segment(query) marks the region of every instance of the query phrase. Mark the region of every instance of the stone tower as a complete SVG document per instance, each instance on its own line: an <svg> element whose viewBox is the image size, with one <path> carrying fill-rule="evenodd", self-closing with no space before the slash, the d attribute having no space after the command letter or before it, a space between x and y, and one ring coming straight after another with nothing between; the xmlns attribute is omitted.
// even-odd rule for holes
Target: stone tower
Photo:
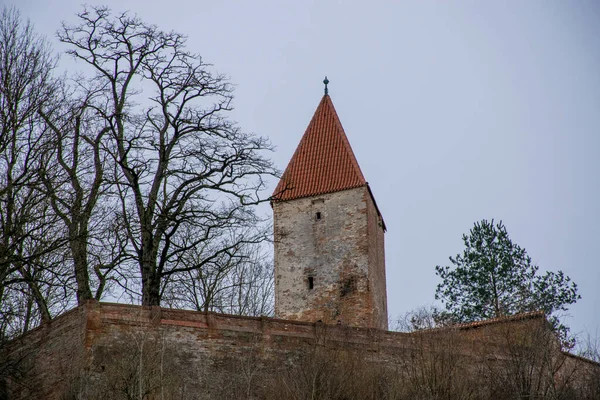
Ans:
<svg viewBox="0 0 600 400"><path fill-rule="evenodd" d="M326 88L325 93L278 185L273 196L275 255L275 313L278 318L348 325L349 326L387 329L387 306L384 249L385 225L372 193L361 171Z"/></svg>

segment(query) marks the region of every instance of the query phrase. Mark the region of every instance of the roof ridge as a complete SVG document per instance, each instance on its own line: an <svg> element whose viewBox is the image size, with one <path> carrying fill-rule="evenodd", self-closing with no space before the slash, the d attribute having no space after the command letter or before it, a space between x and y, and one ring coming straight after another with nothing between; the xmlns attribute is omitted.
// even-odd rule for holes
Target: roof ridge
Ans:
<svg viewBox="0 0 600 400"><path fill-rule="evenodd" d="M475 321L454 324L415 331L412 333L427 332L435 332L451 330L463 330L501 323L515 321L519 321L538 318L545 318L545 312L540 310L536 311L533 311L516 314L497 317Z"/></svg>
<svg viewBox="0 0 600 400"><path fill-rule="evenodd" d="M463 323L458 324L449 326L450 328L461 329L465 329L488 325L504 322L524 320L528 319L541 318L545 317L545 312L540 310L536 311L533 311L510 315L508 315L482 320Z"/></svg>
<svg viewBox="0 0 600 400"><path fill-rule="evenodd" d="M343 142L347 150L350 154L352 156L350 160L352 163L356 171L355 171L362 179L366 185L366 180L359 165L357 160L346 134L340 119L329 95L325 94L327 95L322 96L327 99L332 111L335 116L334 120L337 125L342 137Z"/></svg>

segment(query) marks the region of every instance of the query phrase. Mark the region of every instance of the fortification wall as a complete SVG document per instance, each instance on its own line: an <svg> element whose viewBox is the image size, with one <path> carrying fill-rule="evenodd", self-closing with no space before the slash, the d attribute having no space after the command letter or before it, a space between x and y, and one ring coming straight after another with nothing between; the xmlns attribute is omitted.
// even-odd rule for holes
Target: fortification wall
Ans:
<svg viewBox="0 0 600 400"><path fill-rule="evenodd" d="M410 334L359 328L266 318L245 317L220 314L96 302L92 301L67 313L12 342L9 347L9 357L19 364L19 372L6 383L13 396L9 398L32 399L94 398L94 393L115 391L125 378L136 371L138 365L142 364L149 381L164 378L168 370L168 386L177 386L187 393L201 392L207 394L221 387L218 382L227 381L227 375L245 368L266 375L295 361L319 347L368 354L373 362L385 361L386 355L401 353L410 345Z"/></svg>
<svg viewBox="0 0 600 400"><path fill-rule="evenodd" d="M410 347L412 335L405 333L383 331L381 330L276 319L263 317L249 317L221 314L166 309L158 307L146 307L101 303L93 303L87 306L91 309L87 314L91 321L88 325L87 338L96 347L102 346L108 348L121 341L136 342L134 338L126 339L127 335L143 335L149 332L159 332L168 343L180 353L193 354L194 361L214 360L220 357L245 353L257 348L268 359L277 359L279 363L284 356L303 353L306 346L320 346L349 348L372 353L390 354L400 352Z"/></svg>
<svg viewBox="0 0 600 400"><path fill-rule="evenodd" d="M471 365L477 374L490 359L502 368L510 356L506 351L505 341L508 333L517 337L517 343L521 348L546 322L538 317L469 326L459 328L409 334L372 329L265 318L258 318L137 306L91 302L72 311L12 342L9 348L9 358L19 364L19 374L6 382L11 399L71 399L108 400L141 396L147 399L159 399L281 398L277 395L269 397L267 392L304 378L325 373L334 381L341 374L346 377L345 385L358 384L354 391L363 386L368 374L372 374L369 382L392 384L422 373L419 368L430 371L431 364L453 369L454 376L464 379L464 369L457 376L457 366ZM573 357L568 363L575 365L579 360ZM435 371L445 377L449 371ZM389 372L393 378L382 380ZM483 379L474 374L473 379Z"/></svg>
<svg viewBox="0 0 600 400"><path fill-rule="evenodd" d="M53 394L67 392L73 375L78 373L78 367L84 362L86 354L85 334L88 311L86 307L78 307L12 341L0 357L5 357L5 362L0 362L0 366L4 369L3 374L7 378L4 384L4 390L10 393L19 393L22 399L47 399L56 398Z"/></svg>
<svg viewBox="0 0 600 400"><path fill-rule="evenodd" d="M125 377L135 372L138 364L143 365L150 381L165 377L164 370L169 370L167 386L177 386L187 393L210 393L216 383L227 380L228 373L238 373L245 368L266 375L295 362L319 348L342 350L374 363L383 363L402 358L411 347L413 339L410 334L362 328L266 318L245 317L220 314L96 302L92 302L77 308L11 343L10 357L21 361L19 375L8 382L9 390L20 395L14 398L31 399L94 398L90 388L97 392L117 390Z"/></svg>

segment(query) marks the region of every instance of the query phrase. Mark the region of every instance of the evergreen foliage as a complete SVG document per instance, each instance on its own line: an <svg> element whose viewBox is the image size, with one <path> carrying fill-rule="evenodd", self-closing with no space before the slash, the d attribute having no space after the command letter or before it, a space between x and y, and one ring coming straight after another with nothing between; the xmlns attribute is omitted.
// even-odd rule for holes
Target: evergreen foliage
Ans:
<svg viewBox="0 0 600 400"><path fill-rule="evenodd" d="M444 303L448 314L457 322L468 322L535 311L543 311L562 338L566 339L568 335L568 328L559 322L557 313L565 311L581 297L578 293L577 285L561 271L555 272L548 271L543 274L539 274L539 267L533 263L525 249L512 242L502 221L496 223L483 220L475 223L469 234L462 235L465 247L462 254L449 258L452 266L436 266L436 273L443 281L438 284L435 297Z"/></svg>

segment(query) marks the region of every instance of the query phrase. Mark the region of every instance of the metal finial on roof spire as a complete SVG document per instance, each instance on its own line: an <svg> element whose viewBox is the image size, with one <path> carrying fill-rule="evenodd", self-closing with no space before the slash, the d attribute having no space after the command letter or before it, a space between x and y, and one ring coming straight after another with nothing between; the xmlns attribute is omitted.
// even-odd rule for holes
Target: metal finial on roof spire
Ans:
<svg viewBox="0 0 600 400"><path fill-rule="evenodd" d="M329 82L328 78L326 77L328 76L326 76L323 82L325 85L324 94L327 95L328 95L328 90L327 86Z"/></svg>

